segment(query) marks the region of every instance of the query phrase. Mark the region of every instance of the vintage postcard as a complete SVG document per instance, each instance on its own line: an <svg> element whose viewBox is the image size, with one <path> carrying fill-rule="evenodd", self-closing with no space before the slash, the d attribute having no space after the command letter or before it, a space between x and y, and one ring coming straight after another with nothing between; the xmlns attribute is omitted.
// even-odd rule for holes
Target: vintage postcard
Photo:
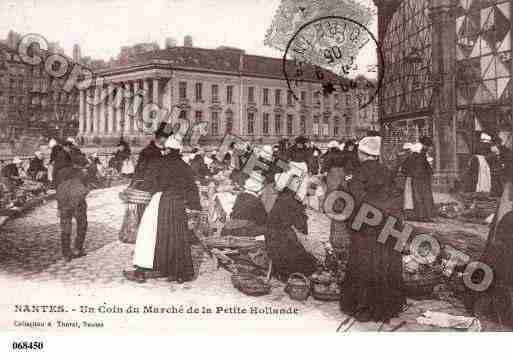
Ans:
<svg viewBox="0 0 513 359"><path fill-rule="evenodd" d="M512 2L508 0L96 0L2 0L0 8L0 333L14 333L20 338L33 334L170 335L177 333L252 333L445 332L512 331L513 319L513 244L512 131L513 121ZM13 351L42 351L44 342L21 340L10 343Z"/></svg>

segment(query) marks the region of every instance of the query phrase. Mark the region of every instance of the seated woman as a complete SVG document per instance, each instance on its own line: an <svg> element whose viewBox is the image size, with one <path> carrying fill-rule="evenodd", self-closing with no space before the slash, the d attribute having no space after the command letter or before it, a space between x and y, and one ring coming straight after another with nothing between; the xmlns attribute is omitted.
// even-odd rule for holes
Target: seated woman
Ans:
<svg viewBox="0 0 513 359"><path fill-rule="evenodd" d="M306 208L296 197L302 198L300 193L306 191L306 185L299 185L298 194L293 191L289 187L295 188L292 184L282 189L280 185L277 190L281 190L268 216L267 231L265 235L266 247L269 257L272 261L273 275L281 281L286 281L292 273L298 272L308 276L314 273L317 268L317 261L314 256L306 251L298 236L304 236L308 234L308 229ZM297 180L297 176L292 176L288 173L276 174L276 184L284 183L279 177L284 176L292 177L292 181Z"/></svg>
<svg viewBox="0 0 513 359"><path fill-rule="evenodd" d="M265 232L267 219L267 213L261 200L258 196L264 185L255 177L242 173L238 175L239 183L243 186L243 191L237 197L229 220L222 230L221 235L228 235L250 237L262 236Z"/></svg>

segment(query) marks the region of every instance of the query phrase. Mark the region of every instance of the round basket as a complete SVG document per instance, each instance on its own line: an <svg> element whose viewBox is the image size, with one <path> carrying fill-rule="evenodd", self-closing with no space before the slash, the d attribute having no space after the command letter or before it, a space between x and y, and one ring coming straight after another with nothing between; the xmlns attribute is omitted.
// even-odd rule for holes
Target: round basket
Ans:
<svg viewBox="0 0 513 359"><path fill-rule="evenodd" d="M303 301L307 299L310 295L310 281L301 273L292 273L289 277L287 284L285 288L285 292L289 295L291 299L299 301Z"/></svg>
<svg viewBox="0 0 513 359"><path fill-rule="evenodd" d="M324 301L335 301L339 300L341 295L340 286L336 282L318 281L314 279L310 279L312 284L312 297L317 300Z"/></svg>
<svg viewBox="0 0 513 359"><path fill-rule="evenodd" d="M270 293L271 289L270 285L260 278L255 275L248 273L241 273L232 275L231 280L234 287L240 291L247 295L254 296L260 296L265 295Z"/></svg>
<svg viewBox="0 0 513 359"><path fill-rule="evenodd" d="M124 196L122 197L126 198L126 201L130 203L141 204L147 204L151 201L152 195L151 193L143 191L130 188L127 188L124 192Z"/></svg>

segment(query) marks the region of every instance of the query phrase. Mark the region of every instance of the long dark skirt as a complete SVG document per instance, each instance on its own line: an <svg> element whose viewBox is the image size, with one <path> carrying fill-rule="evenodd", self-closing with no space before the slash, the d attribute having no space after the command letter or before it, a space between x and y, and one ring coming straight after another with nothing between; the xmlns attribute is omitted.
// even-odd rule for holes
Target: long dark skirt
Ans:
<svg viewBox="0 0 513 359"><path fill-rule="evenodd" d="M406 299L403 289L402 266L402 254L393 249L394 242L390 239L384 244L377 242L378 233L352 232L349 256L348 268L345 281L342 290L342 294L340 303L342 311L350 314L354 314L364 310L369 311L374 321L383 321L395 316L400 312L406 303Z"/></svg>
<svg viewBox="0 0 513 359"><path fill-rule="evenodd" d="M289 228L275 229L269 228L265 236L266 247L269 257L272 261L273 274L278 278L285 280L293 273L298 272L308 276L314 273L317 268L317 262L314 256L307 252L303 246L299 241L293 229Z"/></svg>
<svg viewBox="0 0 513 359"><path fill-rule="evenodd" d="M194 271L190 245L191 233L187 225L187 220L184 202L184 198L171 193L164 192L160 200L158 217L157 238L155 248L154 270L171 278L189 280L194 277Z"/></svg>
<svg viewBox="0 0 513 359"><path fill-rule="evenodd" d="M334 251L337 256L343 263L347 263L349 255L350 239L350 233L347 227L346 222L341 221L331 220L329 241Z"/></svg>
<svg viewBox="0 0 513 359"><path fill-rule="evenodd" d="M433 196L431 185L431 178L422 179L416 178L412 178L413 201L414 203L413 215L413 219L422 220L428 220L434 218L436 215L436 213Z"/></svg>

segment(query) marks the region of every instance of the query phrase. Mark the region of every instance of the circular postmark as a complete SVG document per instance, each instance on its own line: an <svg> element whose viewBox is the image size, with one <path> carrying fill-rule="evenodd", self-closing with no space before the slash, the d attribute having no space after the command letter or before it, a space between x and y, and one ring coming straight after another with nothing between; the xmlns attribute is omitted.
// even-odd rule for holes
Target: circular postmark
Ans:
<svg viewBox="0 0 513 359"><path fill-rule="evenodd" d="M363 101L359 101L359 108L362 109L374 101L382 85L384 69L384 55L377 39L367 27L352 19L336 15L316 18L300 26L287 44L282 62L282 70L289 89L296 101L304 101L297 93L304 81L314 81L322 83L322 90L325 95L335 92L345 93L357 88L367 89L369 94ZM366 65L366 72L372 73L371 78L375 77L374 73L378 73L376 81L369 79L362 70L358 68L357 58L361 49L375 46L375 55L379 64ZM350 77L357 74L361 76Z"/></svg>

